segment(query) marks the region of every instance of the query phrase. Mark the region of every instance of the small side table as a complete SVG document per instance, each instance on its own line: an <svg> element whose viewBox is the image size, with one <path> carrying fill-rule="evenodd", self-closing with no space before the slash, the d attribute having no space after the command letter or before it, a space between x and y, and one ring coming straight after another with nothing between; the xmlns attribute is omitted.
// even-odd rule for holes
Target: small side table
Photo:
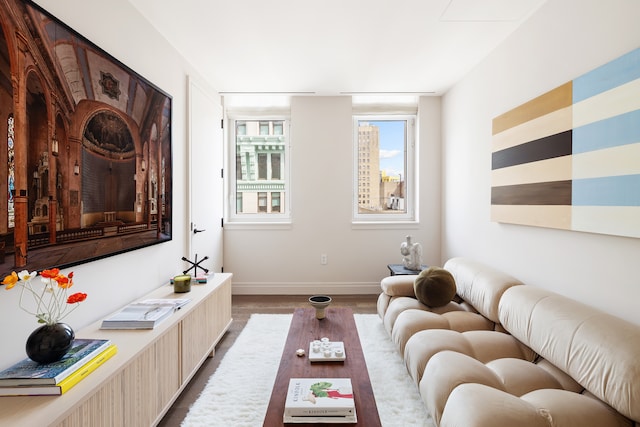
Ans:
<svg viewBox="0 0 640 427"><path fill-rule="evenodd" d="M402 264L388 264L387 266L390 272L390 276L401 275L415 275L428 268L428 266L423 264L420 270L412 270L408 269Z"/></svg>

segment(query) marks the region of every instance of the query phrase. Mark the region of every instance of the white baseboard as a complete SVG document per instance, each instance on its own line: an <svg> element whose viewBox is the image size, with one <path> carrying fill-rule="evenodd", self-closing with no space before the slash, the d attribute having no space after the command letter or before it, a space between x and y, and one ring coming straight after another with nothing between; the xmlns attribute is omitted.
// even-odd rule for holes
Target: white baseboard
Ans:
<svg viewBox="0 0 640 427"><path fill-rule="evenodd" d="M340 282L314 283L309 282L305 283L296 282L288 283L277 282L279 283L252 283L246 282L242 283L233 282L232 293L235 295L306 295L323 294L332 295L379 294L381 290L379 282L342 283Z"/></svg>

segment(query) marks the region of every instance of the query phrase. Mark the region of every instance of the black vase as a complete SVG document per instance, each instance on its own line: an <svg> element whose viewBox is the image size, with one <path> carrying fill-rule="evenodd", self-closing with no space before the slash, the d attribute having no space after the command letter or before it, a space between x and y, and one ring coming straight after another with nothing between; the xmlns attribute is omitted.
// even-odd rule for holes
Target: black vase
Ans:
<svg viewBox="0 0 640 427"><path fill-rule="evenodd" d="M26 342L26 352L29 358L34 361L41 364L51 363L60 360L68 351L71 347L75 336L73 329L68 325L63 323L57 323L52 325L47 324L40 327L31 333Z"/></svg>

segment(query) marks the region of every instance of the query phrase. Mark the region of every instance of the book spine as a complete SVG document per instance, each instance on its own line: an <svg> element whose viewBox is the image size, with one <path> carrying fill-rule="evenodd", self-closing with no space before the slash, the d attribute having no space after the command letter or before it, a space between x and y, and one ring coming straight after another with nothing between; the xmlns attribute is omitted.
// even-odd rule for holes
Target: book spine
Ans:
<svg viewBox="0 0 640 427"><path fill-rule="evenodd" d="M90 362L93 358L105 351L112 343L109 341L107 341L99 347L92 351L74 364L68 369L63 372L59 375L55 377L55 384L58 384L66 378L72 375L76 372L86 364Z"/></svg>
<svg viewBox="0 0 640 427"><path fill-rule="evenodd" d="M4 387L0 387L0 396L25 396L48 395L60 395L61 393L60 387L56 386L38 385L40 386L26 386Z"/></svg>
<svg viewBox="0 0 640 427"><path fill-rule="evenodd" d="M338 417L353 416L355 411L351 408L293 408L285 408L285 415L293 417Z"/></svg>
<svg viewBox="0 0 640 427"><path fill-rule="evenodd" d="M302 416L304 417L294 416L289 416L285 414L283 417L283 422L286 423L321 424L319 423L336 424L350 424L357 423L357 417L355 414L350 416L324 417Z"/></svg>
<svg viewBox="0 0 640 427"><path fill-rule="evenodd" d="M111 344L106 350L96 356L79 369L59 383L58 386L62 394L67 391L92 372L117 353L117 347L115 344Z"/></svg>

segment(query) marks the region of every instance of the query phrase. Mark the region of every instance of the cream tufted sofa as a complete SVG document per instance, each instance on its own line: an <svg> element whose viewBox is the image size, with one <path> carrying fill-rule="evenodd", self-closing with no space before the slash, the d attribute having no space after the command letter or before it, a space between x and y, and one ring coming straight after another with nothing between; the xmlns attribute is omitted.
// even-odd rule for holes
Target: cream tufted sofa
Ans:
<svg viewBox="0 0 640 427"><path fill-rule="evenodd" d="M445 263L444 268L453 274L456 284L456 296L453 301L443 307L428 307L418 301L414 295L413 285L416 275L388 276L381 281L382 292L379 296L377 304L378 313L382 319L386 329L403 355L408 340L417 332L429 329L448 329L457 331L482 330L501 330L498 317L498 305L500 297L509 287L523 284L513 277L475 261L465 258L452 258Z"/></svg>
<svg viewBox="0 0 640 427"><path fill-rule="evenodd" d="M493 328L478 329L452 328L450 321L440 321L443 327L432 327L436 323L425 319L447 316L448 310L438 314L432 312L421 320L423 329L410 333L403 350L409 372L418 385L422 398L437 425L445 427L595 427L640 426L640 327L546 290L531 286L520 286L518 281L505 280L503 292L486 292L507 277L473 261L457 258L446 263L444 268L466 272L455 277L463 311L478 314L492 322ZM405 327L401 317L412 310L430 311L426 306L389 312L395 299L412 297L387 296L379 298L378 309L386 325L390 324L392 337L396 327ZM492 279L477 281L471 288L467 282L470 277ZM395 321L386 318L387 313L395 317ZM411 306L409 300L402 305ZM476 292L466 293L470 288Z"/></svg>

